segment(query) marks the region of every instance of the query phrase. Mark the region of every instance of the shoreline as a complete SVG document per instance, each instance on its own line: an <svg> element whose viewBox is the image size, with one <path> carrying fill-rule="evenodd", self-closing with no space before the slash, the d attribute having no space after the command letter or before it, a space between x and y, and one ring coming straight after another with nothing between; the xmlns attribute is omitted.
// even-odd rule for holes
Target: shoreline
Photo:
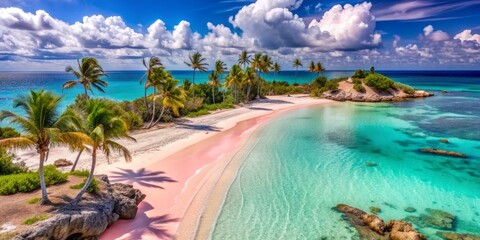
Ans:
<svg viewBox="0 0 480 240"><path fill-rule="evenodd" d="M186 137L157 148L134 153L134 163L123 163L117 162L111 165L99 165L97 174L107 174L113 182L120 182L130 184L147 194L146 198L139 206L137 216L134 220L126 221L120 220L106 230L100 239L123 239L172 238L179 228L180 222L184 223L188 218L183 215L199 206L196 201L200 199L205 199L205 190L224 172L218 171L218 164L235 153L260 125L273 117L290 109L333 103L335 101L298 96L287 97L283 96L274 96L267 100L255 102L246 106L209 115L202 118L218 119L217 123L209 126L210 131L201 130ZM162 130L167 131L175 131L175 127L152 131L157 133Z"/></svg>

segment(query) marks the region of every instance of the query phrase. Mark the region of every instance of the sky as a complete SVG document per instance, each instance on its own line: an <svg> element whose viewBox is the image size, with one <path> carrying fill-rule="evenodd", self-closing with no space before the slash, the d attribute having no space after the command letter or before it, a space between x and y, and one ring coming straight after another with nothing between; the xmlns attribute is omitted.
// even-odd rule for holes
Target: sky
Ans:
<svg viewBox="0 0 480 240"><path fill-rule="evenodd" d="M292 69L292 63L295 58L300 58L305 66L311 61L321 61L327 70L368 69L372 66L384 70L480 70L480 0L374 0L370 1L300 0L101 0L0 0L0 71L62 71L68 65L76 65L76 59L84 57L97 57L106 70L143 70L142 59L158 55L167 68L173 70L188 69L184 63L189 55L197 51L203 54L211 66L217 60L222 60L231 65L236 62L241 51L268 54L286 70Z"/></svg>

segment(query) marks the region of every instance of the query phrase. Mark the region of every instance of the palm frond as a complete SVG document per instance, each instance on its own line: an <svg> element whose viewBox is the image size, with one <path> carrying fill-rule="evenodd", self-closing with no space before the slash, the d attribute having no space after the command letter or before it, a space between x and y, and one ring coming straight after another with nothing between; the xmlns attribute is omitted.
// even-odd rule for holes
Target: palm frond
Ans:
<svg viewBox="0 0 480 240"><path fill-rule="evenodd" d="M16 137L12 138L0 139L0 147L14 149L14 150L21 149L19 150L27 149L31 149L35 147L35 142L34 142L30 139L26 137Z"/></svg>

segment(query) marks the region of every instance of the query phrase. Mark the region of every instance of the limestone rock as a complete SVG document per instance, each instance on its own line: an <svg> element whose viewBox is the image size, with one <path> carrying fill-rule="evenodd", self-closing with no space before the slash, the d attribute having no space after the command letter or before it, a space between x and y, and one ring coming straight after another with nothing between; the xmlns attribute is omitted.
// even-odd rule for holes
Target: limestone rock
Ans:
<svg viewBox="0 0 480 240"><path fill-rule="evenodd" d="M409 212L416 212L416 209L412 207L408 207L404 209L404 211Z"/></svg>
<svg viewBox="0 0 480 240"><path fill-rule="evenodd" d="M52 213L52 217L44 221L34 224L33 226L14 238L15 240L34 239L50 239L54 240L61 239L95 239L111 225L120 218L123 219L131 219L135 217L137 209L137 204L141 202L145 197L139 190L135 189L130 185L120 184L110 184L106 175L96 177L102 186L101 190L95 195L82 200L78 205L66 205Z"/></svg>
<svg viewBox="0 0 480 240"><path fill-rule="evenodd" d="M468 157L464 154L457 152L443 150L439 149L431 148L423 148L419 151L426 153L430 153L439 155L450 156L455 157L466 158Z"/></svg>
<svg viewBox="0 0 480 240"><path fill-rule="evenodd" d="M371 213L376 214L383 212L382 211L380 208L376 207L370 207L369 209Z"/></svg>
<svg viewBox="0 0 480 240"><path fill-rule="evenodd" d="M55 160L53 164L54 166L58 168L59 167L61 167L70 166L74 164L70 161L65 159L57 159L59 160Z"/></svg>
<svg viewBox="0 0 480 240"><path fill-rule="evenodd" d="M455 226L455 221L456 217L450 213L440 210L436 209L432 209L426 208L426 214L422 214L419 216L408 216L405 220L412 222L421 227L427 227L439 229L444 230L454 230Z"/></svg>
<svg viewBox="0 0 480 240"><path fill-rule="evenodd" d="M385 225L384 221L377 216L372 214L365 214L362 218L362 219L366 225L368 225L371 229L380 234L383 235L385 231Z"/></svg>
<svg viewBox="0 0 480 240"><path fill-rule="evenodd" d="M388 235L391 240L426 240L426 237L415 230L412 226L412 224L406 222L401 220L391 220L386 223L386 228L389 232L389 235Z"/></svg>
<svg viewBox="0 0 480 240"><path fill-rule="evenodd" d="M443 238L443 239L452 240L480 240L480 235L466 234L457 233L451 232L437 232L437 235Z"/></svg>
<svg viewBox="0 0 480 240"><path fill-rule="evenodd" d="M449 143L449 140L445 139L440 139L439 141L443 143Z"/></svg>

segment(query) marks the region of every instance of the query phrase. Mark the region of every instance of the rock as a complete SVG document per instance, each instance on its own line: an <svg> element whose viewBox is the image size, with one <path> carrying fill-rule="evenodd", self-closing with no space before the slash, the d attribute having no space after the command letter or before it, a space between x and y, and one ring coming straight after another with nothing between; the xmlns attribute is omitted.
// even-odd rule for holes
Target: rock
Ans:
<svg viewBox="0 0 480 240"><path fill-rule="evenodd" d="M444 90L442 90L441 93L443 94L450 93L448 91Z"/></svg>
<svg viewBox="0 0 480 240"><path fill-rule="evenodd" d="M457 152L448 151L439 149L431 148L423 148L419 151L426 153L430 153L440 155L455 157L466 158L468 157L464 154Z"/></svg>
<svg viewBox="0 0 480 240"><path fill-rule="evenodd" d="M449 140L445 139L440 139L439 142L445 143L449 143Z"/></svg>
<svg viewBox="0 0 480 240"><path fill-rule="evenodd" d="M440 210L436 209L432 209L426 208L426 214L422 214L419 216L408 216L405 220L412 222L417 225L421 227L427 227L439 229L444 230L454 230L456 217L450 213Z"/></svg>
<svg viewBox="0 0 480 240"><path fill-rule="evenodd" d="M385 225L384 221L377 216L372 214L364 214L362 218L363 222L373 230L378 233L382 235L384 234L385 229Z"/></svg>
<svg viewBox="0 0 480 240"><path fill-rule="evenodd" d="M378 166L378 164L373 162L366 162L365 165L369 167L373 167Z"/></svg>
<svg viewBox="0 0 480 240"><path fill-rule="evenodd" d="M369 214L359 209L343 204L338 204L335 209L340 212L343 213L342 217L347 221L348 221L350 225L356 229L358 233L363 239L380 240L388 240L388 238L374 230L362 219ZM369 217L365 219L370 222L375 227L376 222L372 221L374 220Z"/></svg>
<svg viewBox="0 0 480 240"><path fill-rule="evenodd" d="M412 207L408 207L404 209L404 211L409 212L416 212L416 209Z"/></svg>
<svg viewBox="0 0 480 240"><path fill-rule="evenodd" d="M137 204L141 202L145 197L139 190L135 189L130 185L115 183L117 184L110 184L107 177L104 175L96 177L101 186L100 190L97 194L86 197L77 205L68 205L64 206L52 213L53 216L46 220L33 225L33 226L15 237L14 240L33 239L97 239L99 235L105 231L105 229L119 219L131 219L135 217L137 209Z"/></svg>
<svg viewBox="0 0 480 240"><path fill-rule="evenodd" d="M55 160L53 164L54 166L58 168L59 167L61 167L70 166L74 164L70 161L65 159L57 159L59 160Z"/></svg>
<svg viewBox="0 0 480 240"><path fill-rule="evenodd" d="M402 97L393 97L392 100L394 102L402 102L407 101L407 99Z"/></svg>
<svg viewBox="0 0 480 240"><path fill-rule="evenodd" d="M424 91L415 91L413 95L414 98L422 98L427 97L434 96L434 94Z"/></svg>
<svg viewBox="0 0 480 240"><path fill-rule="evenodd" d="M383 212L382 211L380 208L376 207L370 207L369 209L371 213L376 214Z"/></svg>
<svg viewBox="0 0 480 240"><path fill-rule="evenodd" d="M480 240L480 235L466 234L457 233L451 232L437 232L436 234L444 239L451 240Z"/></svg>
<svg viewBox="0 0 480 240"><path fill-rule="evenodd" d="M426 237L414 229L410 223L400 220L391 220L387 222L386 226L386 230L389 231L388 237L392 240L426 240Z"/></svg>

